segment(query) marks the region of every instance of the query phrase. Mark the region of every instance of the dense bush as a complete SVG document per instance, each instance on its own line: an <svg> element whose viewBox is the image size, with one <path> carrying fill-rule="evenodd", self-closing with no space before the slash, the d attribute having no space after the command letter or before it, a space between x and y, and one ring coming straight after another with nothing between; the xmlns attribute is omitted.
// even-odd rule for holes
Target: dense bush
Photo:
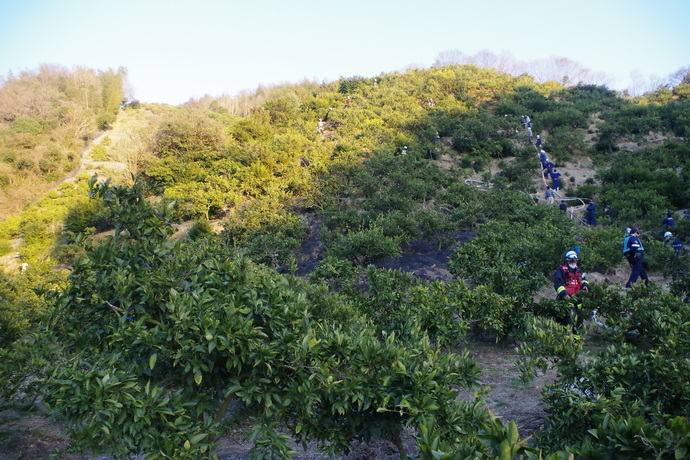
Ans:
<svg viewBox="0 0 690 460"><path fill-rule="evenodd" d="M1 238L25 237L21 255L33 263L48 253L74 265L69 284L50 295L58 311L31 351L15 342L2 359L13 369L50 355L46 376L40 366L22 371L39 378L44 401L70 418L74 442L84 446L180 458L204 458L227 427L223 415L231 402L251 416L257 456L290 456L278 424L296 440L315 441L329 453L347 449L351 440L384 437L399 446L402 426L416 429L420 458L542 457L518 437L515 423L502 424L483 411L481 399L456 404L458 387L475 383L477 369L458 344L472 333L519 338L525 375L554 366L559 378L545 393L550 415L537 447L566 450L584 457L623 457L626 448L651 456L686 455L687 422L677 417L687 412L687 308L679 299L690 292L687 276L678 276L669 294L637 286L623 294L596 282L582 298L581 320L589 319L595 308L603 321L598 349L583 357L590 345L559 324L565 304L549 297L551 275L571 246L580 245L582 269L604 273L621 264L622 226L642 227L649 271L679 275L685 258L674 258L661 237L663 214L690 206L687 171L688 143L672 136L684 135L687 105L668 91L635 100L623 99L604 87L539 85L526 76L512 77L474 66L447 66L321 84L309 83L262 89L231 107L211 98L175 108L156 108L162 123L153 131L155 155L136 165L144 171L131 188L91 181L93 201L86 203L84 188L63 186L15 220L0 224ZM555 207L539 205L531 195L542 193L534 147L520 130L519 115L531 115L534 133L543 132L550 157L561 163L596 152L597 177L572 192L613 206L617 219L592 228L582 228ZM74 160L77 147L57 138L49 118L37 120L18 112L2 132L3 174L51 179ZM454 251L448 266L455 280L427 282L401 271L377 269L369 264L396 256L417 238ZM36 323L39 313L18 317L28 296L24 277L4 283L3 335L9 343ZM296 272L296 253L309 230L325 246L312 248L321 260L304 281L279 273ZM175 218L198 219L187 239L169 240ZM107 224L116 225L115 235L104 239L79 237ZM212 236L207 220L223 216L226 230ZM690 222L679 219L673 231L682 238L690 237ZM2 370L7 388L23 381L17 372ZM645 137L652 130L668 138L654 145ZM585 140L588 133L597 136L593 152ZM326 122L323 132L314 132L319 118ZM52 251L64 223L60 249ZM50 136L53 146L37 147ZM62 112L64 124L76 115ZM112 105L96 112L114 114Z"/></svg>
<svg viewBox="0 0 690 460"><path fill-rule="evenodd" d="M193 224L188 233L188 237L192 240L197 240L205 237L212 234L213 230L211 224L207 221L198 221Z"/></svg>
<svg viewBox="0 0 690 460"><path fill-rule="evenodd" d="M29 328L34 327L42 317L43 309L40 300L31 288L41 278L33 266L31 272L24 273L20 276L10 276L0 272L0 348L7 347L28 332Z"/></svg>
<svg viewBox="0 0 690 460"><path fill-rule="evenodd" d="M645 135L660 128L661 126L655 107L650 105L636 105L628 104L614 110L604 111L601 115L614 129L614 133L621 136L626 135L632 135L634 136Z"/></svg>
<svg viewBox="0 0 690 460"><path fill-rule="evenodd" d="M74 443L120 455L143 452L153 458L209 458L216 439L226 430L224 419L230 403L237 401L252 415L256 457L291 455L285 436L278 435L278 421L282 419L297 440L314 441L329 454L348 449L351 441L381 437L393 441L404 455L400 436L403 426L419 427L432 417L440 425L442 442L451 442L458 427L465 433L464 447L487 452L478 437L489 415L457 401L457 388L476 385L477 367L466 355L444 353L425 338L419 327L405 330L405 342L398 340L394 331L373 330L360 320L342 328L312 315L301 283L236 257L222 246L205 241L174 245L168 240L171 211L143 200L141 185L118 187L93 182L92 194L103 199L111 215L128 230L89 248L75 263L68 286L49 295L57 311L45 331L36 335L35 354L51 351L41 379L34 383L46 405L68 420ZM435 336L446 342L466 326L456 322L442 284L435 285L436 292L423 288L410 295L413 304L426 305L435 298L433 313L448 311L443 317L429 316Z"/></svg>
<svg viewBox="0 0 690 460"><path fill-rule="evenodd" d="M551 132L555 129L560 128L564 128L569 130L573 130L577 128L587 128L587 115L572 107L558 107L559 110L541 113L538 118L539 124L542 128Z"/></svg>
<svg viewBox="0 0 690 460"><path fill-rule="evenodd" d="M395 257L400 254L400 239L397 237L385 236L383 228L377 225L376 225L360 231L351 232L345 235L335 235L328 239L331 239L328 249L328 254L336 257L345 258L358 264L363 265L384 259Z"/></svg>
<svg viewBox="0 0 690 460"><path fill-rule="evenodd" d="M490 157L499 158L508 154L506 151L508 145L501 142L507 134L511 134L507 122L500 118L483 115L473 117L467 116L462 118L459 122L458 128L452 133L453 141L453 149L460 153L468 153L473 156L480 158L484 152Z"/></svg>
<svg viewBox="0 0 690 460"><path fill-rule="evenodd" d="M587 455L622 455L626 452L645 453L662 458L677 458L678 452L685 452L689 440L687 422L680 418L686 414L690 400L685 389L688 362L684 358L690 345L687 334L690 306L674 295L662 293L657 289L637 286L626 296L616 290L593 286L592 292L585 296L583 313L586 317L595 309L606 326L603 330L611 343L584 361L577 358L583 344L560 328L532 327L530 338L520 347L524 356L523 369L528 377L537 369L545 370L549 366L557 366L561 378L544 393L547 409L546 429L541 435L541 445ZM538 314L549 316L549 308L542 308ZM557 309L559 301L553 301L553 309Z"/></svg>
<svg viewBox="0 0 690 460"><path fill-rule="evenodd" d="M76 234L85 232L87 228L92 228L98 231L103 231L109 228L112 228L108 220L102 203L97 200L80 200L83 201L80 205L74 207L70 210L65 218L64 223L65 230L69 231Z"/></svg>

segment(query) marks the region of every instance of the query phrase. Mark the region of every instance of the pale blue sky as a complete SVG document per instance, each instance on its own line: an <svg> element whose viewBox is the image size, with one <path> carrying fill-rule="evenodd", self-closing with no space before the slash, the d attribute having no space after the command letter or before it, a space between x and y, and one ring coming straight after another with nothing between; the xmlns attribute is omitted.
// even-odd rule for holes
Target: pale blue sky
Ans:
<svg viewBox="0 0 690 460"><path fill-rule="evenodd" d="M356 75L370 77L414 65L430 67L441 52L457 49L469 55L485 50L511 53L516 60L531 61L557 56L571 59L596 72L604 72L614 77L613 89L626 89L631 71L663 77L690 65L690 0L472 0L351 0L345 1L275 0L0 0L0 76L34 69L44 63L100 69L126 67L135 97L144 102L183 103L191 97L230 95L262 85L308 80L329 81Z"/></svg>

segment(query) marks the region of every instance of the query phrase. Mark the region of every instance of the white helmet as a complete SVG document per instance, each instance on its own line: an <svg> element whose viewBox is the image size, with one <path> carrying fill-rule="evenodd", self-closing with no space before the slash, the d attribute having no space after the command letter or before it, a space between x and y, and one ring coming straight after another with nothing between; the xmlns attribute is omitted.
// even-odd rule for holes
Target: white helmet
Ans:
<svg viewBox="0 0 690 460"><path fill-rule="evenodd" d="M576 252L572 250L570 251L568 251L565 255L565 260L568 262L577 262L578 260L578 256Z"/></svg>
<svg viewBox="0 0 690 460"><path fill-rule="evenodd" d="M673 234L672 233L667 231L668 232L665 232L663 236L665 240L666 239L673 237Z"/></svg>

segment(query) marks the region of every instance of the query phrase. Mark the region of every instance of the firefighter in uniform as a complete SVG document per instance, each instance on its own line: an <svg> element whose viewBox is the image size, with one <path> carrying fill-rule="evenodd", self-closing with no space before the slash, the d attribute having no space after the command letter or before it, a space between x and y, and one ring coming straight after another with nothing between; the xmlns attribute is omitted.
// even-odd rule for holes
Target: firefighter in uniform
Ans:
<svg viewBox="0 0 690 460"><path fill-rule="evenodd" d="M572 296L581 291L587 292L589 290L587 278L578 265L578 254L574 251L570 250L565 255L565 263L556 269L554 276L554 288L557 293L557 299L562 300L570 300ZM573 327L575 333L578 311L578 307L579 303L575 302L566 311L565 325Z"/></svg>

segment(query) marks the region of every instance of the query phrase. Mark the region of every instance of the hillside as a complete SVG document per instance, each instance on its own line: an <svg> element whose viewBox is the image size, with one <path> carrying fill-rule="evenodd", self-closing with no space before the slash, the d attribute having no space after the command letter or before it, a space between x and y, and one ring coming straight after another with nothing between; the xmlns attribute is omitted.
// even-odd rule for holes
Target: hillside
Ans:
<svg viewBox="0 0 690 460"><path fill-rule="evenodd" d="M636 455L675 458L690 441L688 370L690 310L686 252L674 252L663 237L667 212L676 219L671 231L685 242L690 235L688 171L690 101L677 88L666 88L632 100L601 87L538 84L528 76L515 77L472 66L448 66L319 84L284 85L266 90L239 117L223 106L223 100L206 99L178 107L146 106L121 110L109 128L85 151L81 172L0 226L0 237L17 245L28 271L1 278L3 342L8 365L2 376L9 406L36 400L70 420L71 440L79 449L105 449L115 457L149 452L176 458L205 458L212 448L222 458L246 458L250 449L285 459L299 440L310 445L305 458L346 455L434 458L497 458L500 450L540 458L615 456L631 445ZM575 245L590 291L573 295L582 303L554 300L553 273ZM651 286L639 281L625 290L630 270L620 251L625 227L639 227ZM555 202L548 205L536 134L561 181ZM588 225L584 207L592 202L598 206L598 225ZM37 298L32 286L53 287L53 294ZM565 324L570 311L578 311L573 325ZM21 384L43 376L32 389ZM18 340L30 332L34 342Z"/></svg>
<svg viewBox="0 0 690 460"><path fill-rule="evenodd" d="M79 68L72 70L50 65L44 65L35 71L27 71L7 79L0 88L0 149L2 156L0 163L0 222L24 207L34 202L54 186L59 179L76 168L85 145L101 130L106 129L115 118L115 114L124 101L123 82L126 77L123 69L102 71Z"/></svg>

